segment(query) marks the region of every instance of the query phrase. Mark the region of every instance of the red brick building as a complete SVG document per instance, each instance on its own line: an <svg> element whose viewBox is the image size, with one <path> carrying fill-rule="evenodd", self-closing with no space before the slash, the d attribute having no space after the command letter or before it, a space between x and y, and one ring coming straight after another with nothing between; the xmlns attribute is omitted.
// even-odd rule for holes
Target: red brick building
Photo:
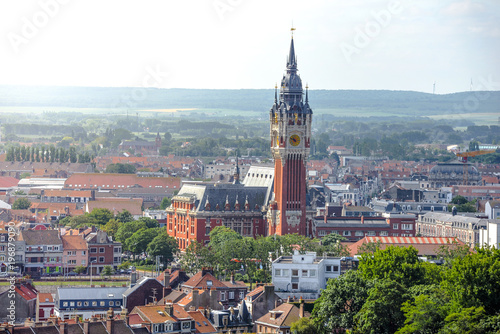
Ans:
<svg viewBox="0 0 500 334"><path fill-rule="evenodd" d="M117 242L113 242L106 232L98 230L86 235L85 239L88 245L88 252L89 260L88 258L89 271L91 262L92 264L92 274L99 274L105 266L110 266L115 269L121 262L122 244Z"/></svg>
<svg viewBox="0 0 500 334"><path fill-rule="evenodd" d="M313 228L315 237L320 239L330 233L336 233L344 237L349 241L354 242L364 238L366 236L373 236L414 237L416 233L415 227L416 221L416 216L409 214L385 214L385 217L327 217L315 220Z"/></svg>

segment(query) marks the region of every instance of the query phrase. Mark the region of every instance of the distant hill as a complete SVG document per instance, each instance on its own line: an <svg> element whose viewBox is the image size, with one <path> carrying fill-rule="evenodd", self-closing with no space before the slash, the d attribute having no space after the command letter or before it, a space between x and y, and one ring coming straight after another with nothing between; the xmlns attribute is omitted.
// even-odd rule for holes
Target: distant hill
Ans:
<svg viewBox="0 0 500 334"><path fill-rule="evenodd" d="M59 87L37 86L20 86L0 85L0 106L37 107L104 108L152 109L175 108L198 108L242 110L259 112L268 111L274 101L274 89L244 89L238 90L216 89L173 89L110 87ZM500 91L480 92L464 92L451 94L439 95L410 91L368 90L309 90L309 102L313 109L362 109L380 112L389 112L404 115L417 113L421 115L447 114L452 113L500 113ZM138 100L133 100L134 95L142 97Z"/></svg>

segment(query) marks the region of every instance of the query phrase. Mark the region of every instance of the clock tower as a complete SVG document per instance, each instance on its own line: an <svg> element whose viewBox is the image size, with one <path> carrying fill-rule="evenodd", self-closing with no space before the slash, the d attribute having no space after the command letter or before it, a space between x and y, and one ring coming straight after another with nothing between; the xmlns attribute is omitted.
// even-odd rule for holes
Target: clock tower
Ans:
<svg viewBox="0 0 500 334"><path fill-rule="evenodd" d="M297 72L297 59L295 55L293 35L292 36L286 69L286 71L282 79L278 98L277 86L275 89L275 100L270 112L271 149L274 160L274 195L267 214L269 235L276 234L281 235L295 233L306 236L310 233L306 226L306 196L307 188L306 165L310 149L312 111L308 103L308 89L306 85L305 98L304 102L302 83L301 79Z"/></svg>

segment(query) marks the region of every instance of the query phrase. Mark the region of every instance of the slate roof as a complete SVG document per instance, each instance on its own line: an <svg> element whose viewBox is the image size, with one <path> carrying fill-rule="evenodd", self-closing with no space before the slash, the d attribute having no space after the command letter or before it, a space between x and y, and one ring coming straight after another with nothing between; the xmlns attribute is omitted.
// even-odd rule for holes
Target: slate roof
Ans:
<svg viewBox="0 0 500 334"><path fill-rule="evenodd" d="M62 241L59 236L59 230L23 230L21 232L19 240L24 240L26 243L26 245L62 245Z"/></svg>
<svg viewBox="0 0 500 334"><path fill-rule="evenodd" d="M292 304L285 303L267 313L256 321L257 323L261 323L265 325L276 327L290 327L292 323L300 319L299 314L299 308ZM276 314L276 318L272 320L271 316L272 312Z"/></svg>
<svg viewBox="0 0 500 334"><path fill-rule="evenodd" d="M122 294L127 290L127 287L62 287L58 287L56 293L56 299L61 300L82 300L89 299L87 300L110 299L117 299L122 298ZM111 294L112 296L108 296Z"/></svg>
<svg viewBox="0 0 500 334"><path fill-rule="evenodd" d="M139 279L133 287L130 287L123 292L123 296L128 296L135 291L145 284L149 281L156 281L157 283L159 282L155 280L155 278L144 276L140 279Z"/></svg>

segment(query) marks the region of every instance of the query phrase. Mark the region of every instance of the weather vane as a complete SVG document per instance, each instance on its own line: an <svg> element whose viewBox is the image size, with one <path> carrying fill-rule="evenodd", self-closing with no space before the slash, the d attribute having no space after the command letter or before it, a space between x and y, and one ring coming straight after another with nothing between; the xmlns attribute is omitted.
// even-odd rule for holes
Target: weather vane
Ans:
<svg viewBox="0 0 500 334"><path fill-rule="evenodd" d="M292 20L292 25L291 29L292 39L293 37L293 32L297 29L293 27L293 22Z"/></svg>

